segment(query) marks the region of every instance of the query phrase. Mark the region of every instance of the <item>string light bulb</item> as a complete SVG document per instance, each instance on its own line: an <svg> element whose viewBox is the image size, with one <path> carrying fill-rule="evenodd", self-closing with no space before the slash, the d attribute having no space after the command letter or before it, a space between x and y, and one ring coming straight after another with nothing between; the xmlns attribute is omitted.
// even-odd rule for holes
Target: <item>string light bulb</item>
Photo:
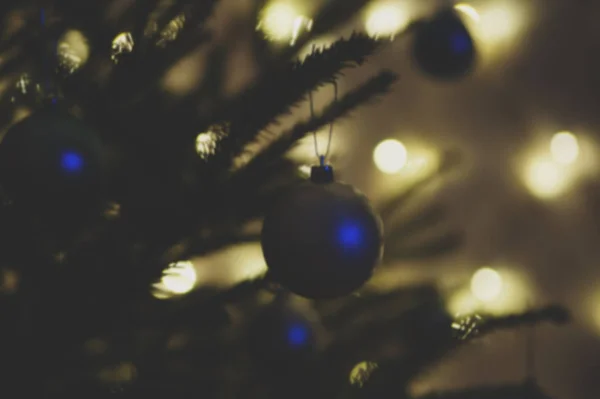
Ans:
<svg viewBox="0 0 600 399"><path fill-rule="evenodd" d="M290 45L294 45L301 34L305 31L307 32L312 30L313 20L305 16L290 2L276 1L278 2L272 2L265 7L262 13L261 18L256 28L262 31L268 39L277 42L289 42Z"/></svg>
<svg viewBox="0 0 600 399"><path fill-rule="evenodd" d="M365 20L365 29L368 35L374 38L378 38L383 36L388 37L393 37L408 25L409 21L408 15L405 9L395 2L388 2L384 3L376 3L367 12Z"/></svg>
<svg viewBox="0 0 600 399"><path fill-rule="evenodd" d="M154 290L153 294L155 298L162 299L167 299L179 295L187 294L195 287L197 280L197 275L195 267L193 263L189 261L179 261L181 262L171 263L164 273L159 283L153 285Z"/></svg>
<svg viewBox="0 0 600 399"><path fill-rule="evenodd" d="M394 174L399 172L407 165L408 159L408 152L404 144L397 140L393 139L388 139L379 143L374 150L373 155L374 162L378 169L384 173L389 174Z"/></svg>
<svg viewBox="0 0 600 399"><path fill-rule="evenodd" d="M475 272L471 280L471 291L474 297L483 302L490 302L498 298L502 292L503 286L502 278L498 272L490 268L482 268Z"/></svg>
<svg viewBox="0 0 600 399"><path fill-rule="evenodd" d="M569 132L564 131L555 134L552 138L550 144L550 151L555 162L565 165L573 164L578 159L580 151L579 144L576 136Z"/></svg>

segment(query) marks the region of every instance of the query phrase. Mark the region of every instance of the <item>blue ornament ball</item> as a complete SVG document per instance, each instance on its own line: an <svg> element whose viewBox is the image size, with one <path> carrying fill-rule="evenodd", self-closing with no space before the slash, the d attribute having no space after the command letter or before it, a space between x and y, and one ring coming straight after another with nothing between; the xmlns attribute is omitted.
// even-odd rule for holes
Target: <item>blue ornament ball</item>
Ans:
<svg viewBox="0 0 600 399"><path fill-rule="evenodd" d="M312 299L327 299L348 295L363 285L371 276L383 253L383 232L382 223L365 196L349 185L338 182L306 182L296 186L283 194L264 219L261 241L263 254L271 276L282 285L295 294Z"/></svg>
<svg viewBox="0 0 600 399"><path fill-rule="evenodd" d="M263 306L252 319L248 333L248 347L253 357L266 367L280 370L301 369L312 362L318 350L320 335L318 319L311 309L289 300L286 295L275 299L272 303Z"/></svg>
<svg viewBox="0 0 600 399"><path fill-rule="evenodd" d="M458 79L468 74L473 68L476 61L476 50L474 42L468 30L459 16L452 10L444 10L430 19L415 25L415 34L413 44L414 61L421 71L432 77L444 80L451 80Z"/></svg>
<svg viewBox="0 0 600 399"><path fill-rule="evenodd" d="M0 144L0 184L6 193L17 203L25 205L30 209L43 210L50 212L66 211L71 212L89 208L92 204L96 204L100 198L106 172L105 152L97 134L87 124L63 111L53 108L37 111L11 127Z"/></svg>

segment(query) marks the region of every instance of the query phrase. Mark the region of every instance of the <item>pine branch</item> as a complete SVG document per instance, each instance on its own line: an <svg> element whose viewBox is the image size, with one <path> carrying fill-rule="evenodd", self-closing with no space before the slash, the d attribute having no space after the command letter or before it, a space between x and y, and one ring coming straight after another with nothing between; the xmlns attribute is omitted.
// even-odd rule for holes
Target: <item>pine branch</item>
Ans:
<svg viewBox="0 0 600 399"><path fill-rule="evenodd" d="M485 316L472 316L453 323L451 328L440 334L434 339L425 340L426 345L416 347L406 356L396 359L380 363L373 383L378 386L392 380L397 388L405 387L417 376L428 370L437 362L453 353L473 338L504 329L537 324L546 321L557 323L565 323L568 319L568 312L560 306L549 306L544 308L519 314L499 317Z"/></svg>
<svg viewBox="0 0 600 399"><path fill-rule="evenodd" d="M442 392L431 393L414 399L509 399L551 399L544 393L543 393L537 385L528 382L524 384L491 386Z"/></svg>
<svg viewBox="0 0 600 399"><path fill-rule="evenodd" d="M352 111L377 97L389 92L391 85L399 78L396 74L390 71L385 70L376 75L362 85L346 94L338 102L333 102L324 110L322 114L317 116L313 119L296 124L293 128L285 132L278 138L272 142L260 153L252 159L246 167L241 170L238 174L237 178L243 180L246 176L258 173L276 160L283 156L300 140L307 134L323 127L342 117L346 116Z"/></svg>
<svg viewBox="0 0 600 399"><path fill-rule="evenodd" d="M241 94L236 101L225 108L223 116L233 113L237 115L232 120L232 135L222 143L222 150L227 157L237 156L250 142L254 141L263 130L276 119L288 113L304 99L309 91L333 81L340 76L340 72L344 69L355 67L364 63L367 57L373 54L379 46L378 42L362 34L354 34L347 39L341 39L328 48L317 50L303 61L290 62L283 67L278 69L266 71L259 83Z"/></svg>

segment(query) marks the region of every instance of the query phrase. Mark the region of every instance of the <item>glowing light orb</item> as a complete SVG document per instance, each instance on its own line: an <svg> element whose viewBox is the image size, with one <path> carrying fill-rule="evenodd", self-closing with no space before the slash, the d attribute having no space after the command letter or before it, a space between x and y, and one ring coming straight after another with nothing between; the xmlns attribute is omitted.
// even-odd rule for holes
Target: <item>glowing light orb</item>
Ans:
<svg viewBox="0 0 600 399"><path fill-rule="evenodd" d="M459 3L454 6L454 9L464 14L470 18L473 21L477 23L480 22L481 18L477 10L472 6L468 4L464 3Z"/></svg>
<svg viewBox="0 0 600 399"><path fill-rule="evenodd" d="M542 198L550 198L555 197L563 193L567 183L566 177L563 171L559 165L549 160L541 159L535 159L529 163L526 170L525 181L530 191L535 195Z"/></svg>
<svg viewBox="0 0 600 399"><path fill-rule="evenodd" d="M303 31L311 31L313 20L302 15L292 4L285 2L275 2L270 4L263 10L261 19L257 27L271 40L282 42L289 41L292 46Z"/></svg>
<svg viewBox="0 0 600 399"><path fill-rule="evenodd" d="M490 268L482 268L474 274L471 280L471 293L479 300L485 302L489 302L498 298L502 292L503 284L502 278L498 272Z"/></svg>
<svg viewBox="0 0 600 399"><path fill-rule="evenodd" d="M375 38L383 36L393 36L398 33L407 26L409 22L409 18L406 12L399 4L391 3L376 4L372 6L367 13L365 24L365 28L368 35Z"/></svg>
<svg viewBox="0 0 600 399"><path fill-rule="evenodd" d="M482 38L489 44L493 44L507 42L513 40L520 33L525 12L510 3L493 5L488 8L484 8L479 11L480 18L478 27Z"/></svg>
<svg viewBox="0 0 600 399"><path fill-rule="evenodd" d="M57 57L60 65L71 74L88 61L90 54L90 49L86 37L79 30L69 30L59 39L57 49Z"/></svg>
<svg viewBox="0 0 600 399"><path fill-rule="evenodd" d="M553 136L550 145L550 149L553 159L560 164L566 165L574 163L579 156L580 150L577 138L571 132L559 132Z"/></svg>
<svg viewBox="0 0 600 399"><path fill-rule="evenodd" d="M188 293L195 287L197 280L197 274L193 263L188 261L180 261L169 265L168 269L164 273L160 282L154 285L155 290L157 291L152 294L157 298L164 299L177 295L182 295Z"/></svg>
<svg viewBox="0 0 600 399"><path fill-rule="evenodd" d="M391 174L395 174L404 168L408 161L408 153L406 148L399 140L389 139L383 141L376 146L373 155L374 162L378 169L384 173Z"/></svg>

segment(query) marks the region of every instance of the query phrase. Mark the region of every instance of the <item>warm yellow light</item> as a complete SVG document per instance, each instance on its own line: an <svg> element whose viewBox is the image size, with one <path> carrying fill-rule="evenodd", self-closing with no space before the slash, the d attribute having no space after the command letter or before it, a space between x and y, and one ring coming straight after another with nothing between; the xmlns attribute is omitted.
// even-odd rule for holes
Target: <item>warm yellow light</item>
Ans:
<svg viewBox="0 0 600 399"><path fill-rule="evenodd" d="M524 12L511 2L505 2L496 5L492 5L488 7L483 7L478 13L479 17L478 31L481 37L488 45L504 43L515 39L520 31L523 24Z"/></svg>
<svg viewBox="0 0 600 399"><path fill-rule="evenodd" d="M364 361L357 364L352 370L349 377L350 384L358 387L362 387L368 380L370 376L378 367L377 363Z"/></svg>
<svg viewBox="0 0 600 399"><path fill-rule="evenodd" d="M214 154L216 150L219 137L214 131L209 131L204 133L199 134L196 139L196 151L202 159L207 159L209 156Z"/></svg>
<svg viewBox="0 0 600 399"><path fill-rule="evenodd" d="M365 28L368 35L375 38L383 36L393 36L398 33L408 25L409 19L405 9L398 4L390 2L386 3L374 4L368 11L366 15Z"/></svg>
<svg viewBox="0 0 600 399"><path fill-rule="evenodd" d="M550 145L550 149L553 159L558 163L566 165L574 163L577 159L580 152L578 140L571 132L559 132L553 136Z"/></svg>
<svg viewBox="0 0 600 399"><path fill-rule="evenodd" d="M86 63L89 58L90 51L87 39L79 30L69 30L58 40L57 57L61 66L70 73L74 72Z"/></svg>
<svg viewBox="0 0 600 399"><path fill-rule="evenodd" d="M490 302L498 298L502 292L503 284L502 278L498 272L490 268L482 268L474 274L471 280L471 291L475 298L484 302Z"/></svg>
<svg viewBox="0 0 600 399"><path fill-rule="evenodd" d="M480 16L477 10L472 6L468 4L464 3L459 3L454 6L454 8L458 11L463 13L475 22L480 22L481 17Z"/></svg>
<svg viewBox="0 0 600 399"><path fill-rule="evenodd" d="M278 1L280 2L273 2L265 7L258 25L256 28L262 30L269 39L282 42L289 41L292 46L296 41L303 31L311 31L313 21L308 17L301 15L300 11L289 2Z"/></svg>
<svg viewBox="0 0 600 399"><path fill-rule="evenodd" d="M398 172L406 166L408 159L408 153L406 148L399 140L389 139L381 142L377 145L373 153L374 162L380 171L389 174L393 174Z"/></svg>
<svg viewBox="0 0 600 399"><path fill-rule="evenodd" d="M568 182L564 170L561 169L561 166L550 160L544 159L532 159L526 167L525 181L530 191L535 195L542 198L550 198L555 197L563 193Z"/></svg>
<svg viewBox="0 0 600 399"><path fill-rule="evenodd" d="M197 274L193 263L189 261L180 261L169 265L168 269L166 269L160 282L153 286L157 290L153 293L156 298L165 299L177 295L182 295L188 293L195 287L197 280Z"/></svg>
<svg viewBox="0 0 600 399"><path fill-rule="evenodd" d="M133 36L130 32L121 32L113 39L112 46L111 58L114 62L118 62L120 55L132 52L135 44Z"/></svg>

